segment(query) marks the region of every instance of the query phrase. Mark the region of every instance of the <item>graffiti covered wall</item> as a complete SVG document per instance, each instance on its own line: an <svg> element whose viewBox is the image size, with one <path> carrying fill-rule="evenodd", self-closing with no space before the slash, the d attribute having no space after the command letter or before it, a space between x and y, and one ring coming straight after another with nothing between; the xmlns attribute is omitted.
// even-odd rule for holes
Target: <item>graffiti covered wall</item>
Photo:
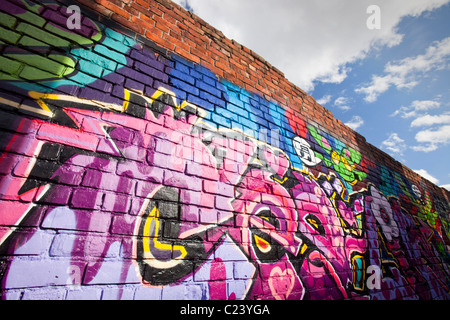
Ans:
<svg viewBox="0 0 450 320"><path fill-rule="evenodd" d="M450 193L421 178L367 142L336 119L309 96L285 80L282 74L249 50L229 40L200 19L167 1L61 1L3 0L0 10L0 275L2 299L387 299L450 299Z"/></svg>

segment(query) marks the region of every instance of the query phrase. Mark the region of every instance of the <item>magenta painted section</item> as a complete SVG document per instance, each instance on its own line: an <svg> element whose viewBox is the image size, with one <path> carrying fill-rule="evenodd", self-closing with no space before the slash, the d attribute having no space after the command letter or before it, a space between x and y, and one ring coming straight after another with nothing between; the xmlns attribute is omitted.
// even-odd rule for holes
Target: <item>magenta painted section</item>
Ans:
<svg viewBox="0 0 450 320"><path fill-rule="evenodd" d="M105 25L86 17L79 33L64 28L65 7L43 1L6 0L1 9L6 28L0 68L0 264L1 297L5 299L198 299L213 300L262 299L266 300L303 299L449 299L450 272L449 203L444 193L438 194L425 184L417 185L363 153L314 125L313 119L301 119L278 105L215 76L211 71L158 48L148 40L139 41L115 25ZM32 16L36 23L55 27L40 30L24 25ZM34 39L28 47L18 43L26 37ZM59 53L51 59L43 53L53 49ZM32 65L44 58L49 59L45 65Z"/></svg>

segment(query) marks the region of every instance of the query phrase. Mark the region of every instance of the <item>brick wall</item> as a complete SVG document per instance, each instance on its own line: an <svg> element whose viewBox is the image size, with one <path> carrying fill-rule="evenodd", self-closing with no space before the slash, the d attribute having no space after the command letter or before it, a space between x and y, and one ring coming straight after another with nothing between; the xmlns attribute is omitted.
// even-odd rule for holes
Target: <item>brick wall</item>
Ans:
<svg viewBox="0 0 450 320"><path fill-rule="evenodd" d="M174 3L161 0L68 1L4 0L0 9L0 263L1 296L5 299L432 299L448 299L450 279L449 192L430 183L365 141L364 137L351 130L265 60Z"/></svg>

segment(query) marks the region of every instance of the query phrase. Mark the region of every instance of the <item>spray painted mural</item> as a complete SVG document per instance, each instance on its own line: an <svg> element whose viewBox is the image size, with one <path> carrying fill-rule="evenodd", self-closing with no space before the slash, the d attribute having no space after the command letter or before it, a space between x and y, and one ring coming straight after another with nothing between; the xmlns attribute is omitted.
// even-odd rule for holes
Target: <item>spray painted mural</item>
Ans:
<svg viewBox="0 0 450 320"><path fill-rule="evenodd" d="M0 274L2 298L7 299L312 299L450 299L450 254L449 203L423 188L413 184L400 174L372 161L365 155L305 120L289 114L280 106L217 77L207 69L149 46L83 15L81 28L69 29L67 23L71 16L66 7L50 1L7 0L0 10L2 56L0 60Z"/></svg>

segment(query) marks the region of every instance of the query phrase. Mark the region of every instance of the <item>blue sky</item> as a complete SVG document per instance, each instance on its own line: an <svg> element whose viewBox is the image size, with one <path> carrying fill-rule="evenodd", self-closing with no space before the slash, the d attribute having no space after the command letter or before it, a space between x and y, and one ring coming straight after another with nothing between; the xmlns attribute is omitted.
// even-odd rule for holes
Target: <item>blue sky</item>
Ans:
<svg viewBox="0 0 450 320"><path fill-rule="evenodd" d="M391 0L375 1L355 0L325 1L271 0L247 1L229 0L176 0L181 4L220 30L228 37L235 40L259 54L284 73L288 79L306 91L342 121L364 136L368 142L381 149L431 181L450 190L450 0ZM379 29L369 29L366 22L374 15L366 9L375 3L379 9Z"/></svg>
<svg viewBox="0 0 450 320"><path fill-rule="evenodd" d="M340 83L326 83L318 82L311 94L338 118L352 126L370 142L406 165L427 177L427 173L437 180L428 177L438 184L450 186L450 75L449 71L450 4L439 9L428 12L416 17L406 17L398 25L398 32L404 35L401 44L390 48L384 48L371 53L365 59L348 65L351 70L345 80ZM399 80L390 80L397 75L385 71L387 66L396 66L403 69ZM378 90L374 76L392 83L384 90L381 79ZM439 49L445 50L442 54L438 53ZM419 62L423 62L423 66L418 66ZM406 79L402 77L407 72Z"/></svg>

